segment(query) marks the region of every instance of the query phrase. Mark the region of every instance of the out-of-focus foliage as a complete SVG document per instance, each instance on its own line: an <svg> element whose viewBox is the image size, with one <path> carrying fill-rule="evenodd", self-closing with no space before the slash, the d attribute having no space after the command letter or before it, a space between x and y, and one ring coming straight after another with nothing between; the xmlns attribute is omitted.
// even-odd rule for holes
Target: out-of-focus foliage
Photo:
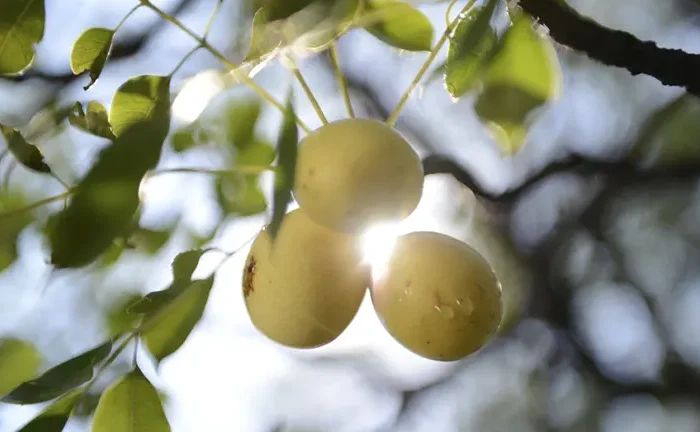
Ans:
<svg viewBox="0 0 700 432"><path fill-rule="evenodd" d="M158 432L168 432L172 429L165 415L160 398L156 390L138 368L111 385L102 395L96 410L92 425L92 432L130 432L138 430Z"/></svg>
<svg viewBox="0 0 700 432"><path fill-rule="evenodd" d="M26 341L13 338L0 339L0 372L0 396L6 395L24 381L27 381L36 376L42 361L42 357L34 345Z"/></svg>
<svg viewBox="0 0 700 432"><path fill-rule="evenodd" d="M45 19L45 13L44 0L4 0L0 8L0 75L13 74L18 74L23 72L33 64L35 56L34 45L42 40L44 35Z"/></svg>
<svg viewBox="0 0 700 432"><path fill-rule="evenodd" d="M0 219L0 223L2 227L0 231L0 272L6 269L14 262L17 257L17 242L20 235L25 228L33 222L33 218L31 214L25 213L21 213L13 216ZM5 193L0 195L0 211L7 212L18 209L28 204L26 198L15 193Z"/></svg>
<svg viewBox="0 0 700 432"><path fill-rule="evenodd" d="M94 367L108 356L111 351L112 342L106 342L50 369L37 378L25 382L15 388L8 394L0 399L1 402L16 404L31 404L48 401L64 394L76 387L85 383L93 377Z"/></svg>
<svg viewBox="0 0 700 432"><path fill-rule="evenodd" d="M670 102L653 115L646 123L638 140L630 151L630 157L648 168L659 166L671 167L697 163L700 158L700 120L700 98L686 93Z"/></svg>
<svg viewBox="0 0 700 432"><path fill-rule="evenodd" d="M78 400L82 394L78 389L77 391L70 392L59 398L42 411L42 412L23 427L19 432L62 432Z"/></svg>

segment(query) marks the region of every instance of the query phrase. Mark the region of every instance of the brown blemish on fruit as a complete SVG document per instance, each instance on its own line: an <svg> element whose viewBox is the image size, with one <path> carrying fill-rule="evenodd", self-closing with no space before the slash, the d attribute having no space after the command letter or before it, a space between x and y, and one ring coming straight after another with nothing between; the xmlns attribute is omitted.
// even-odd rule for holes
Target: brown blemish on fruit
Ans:
<svg viewBox="0 0 700 432"><path fill-rule="evenodd" d="M311 177L313 177L315 173L315 170L312 168L311 167L308 171L308 175Z"/></svg>
<svg viewBox="0 0 700 432"><path fill-rule="evenodd" d="M243 292L245 297L247 298L251 292L255 291L254 290L253 282L254 278L256 262L255 257L251 256L249 261L246 266L243 287Z"/></svg>

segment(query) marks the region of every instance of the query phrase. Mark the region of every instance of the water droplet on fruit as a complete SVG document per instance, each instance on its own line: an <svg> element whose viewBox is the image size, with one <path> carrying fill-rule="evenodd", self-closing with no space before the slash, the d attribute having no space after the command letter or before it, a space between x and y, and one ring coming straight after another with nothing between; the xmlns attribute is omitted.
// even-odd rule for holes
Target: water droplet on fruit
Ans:
<svg viewBox="0 0 700 432"><path fill-rule="evenodd" d="M455 312L453 308L452 307L443 305L441 306L436 305L435 307L438 312L444 317L447 319L451 319L455 317Z"/></svg>
<svg viewBox="0 0 700 432"><path fill-rule="evenodd" d="M462 313L466 315L470 315L473 313L474 309L474 303L470 300L472 299L467 298L466 300L464 299L458 299L457 302L456 302Z"/></svg>

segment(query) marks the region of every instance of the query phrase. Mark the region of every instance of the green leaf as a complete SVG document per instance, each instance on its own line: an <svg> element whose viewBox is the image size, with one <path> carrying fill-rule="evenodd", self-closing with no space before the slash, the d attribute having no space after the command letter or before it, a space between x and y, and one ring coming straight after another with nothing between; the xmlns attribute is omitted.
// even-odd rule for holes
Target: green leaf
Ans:
<svg viewBox="0 0 700 432"><path fill-rule="evenodd" d="M112 348L112 342L108 341L96 347L50 369L37 378L23 383L17 387L11 392L0 400L0 402L15 404L31 404L43 402L53 399L88 381L93 377L94 367L108 356Z"/></svg>
<svg viewBox="0 0 700 432"><path fill-rule="evenodd" d="M52 254L51 263L59 268L77 268L91 263L111 246L115 238L127 235L140 203L139 188L146 173L157 165L170 126L169 93L166 85L161 87L148 115L122 132L110 145L101 151L97 161L79 184L67 209L59 213L55 228L50 236ZM123 121L129 116L124 111L130 105L124 101L128 96L122 95L121 102L113 103L113 113Z"/></svg>
<svg viewBox="0 0 700 432"><path fill-rule="evenodd" d="M679 167L684 165L697 163L700 158L700 120L700 99L690 93L685 93L667 104L654 114L645 122L640 135L630 152L630 158L646 168L655 167Z"/></svg>
<svg viewBox="0 0 700 432"><path fill-rule="evenodd" d="M150 229L139 226L129 235L128 243L140 251L150 255L154 255L160 251L167 243L171 238L176 226L172 226L162 230Z"/></svg>
<svg viewBox="0 0 700 432"><path fill-rule="evenodd" d="M140 370L137 368L108 387L101 397L92 422L92 432L169 432L171 429L157 391Z"/></svg>
<svg viewBox="0 0 700 432"><path fill-rule="evenodd" d="M192 125L188 125L188 126L181 128L172 134L171 141L171 146L176 153L181 153L194 147L198 144L195 138L196 126Z"/></svg>
<svg viewBox="0 0 700 432"><path fill-rule="evenodd" d="M365 14L376 18L378 22L364 27L368 32L383 42L396 48L411 51L431 51L434 35L434 30L430 21L423 13L409 4L399 0L366 0Z"/></svg>
<svg viewBox="0 0 700 432"><path fill-rule="evenodd" d="M223 175L217 178L215 186L217 201L223 212L227 215L234 215L244 217L255 215L265 212L268 207L267 201L258 181L258 176L246 175L241 175L236 173L232 173L228 175Z"/></svg>
<svg viewBox="0 0 700 432"><path fill-rule="evenodd" d="M0 130L7 144L8 149L21 164L30 170L41 173L51 173L51 168L45 163L44 158L40 150L35 145L28 143L18 130L0 124Z"/></svg>
<svg viewBox="0 0 700 432"><path fill-rule="evenodd" d="M243 100L238 100L233 103L227 108L225 117L227 121L226 123L227 137L230 144L236 148L244 148L253 141L255 133L255 127L262 110L261 101L256 98L247 98Z"/></svg>
<svg viewBox="0 0 700 432"><path fill-rule="evenodd" d="M492 52L497 42L497 36L490 23L497 1L490 0L484 8L475 8L465 15L460 17L450 39L445 70L445 83L448 93L454 98L458 98L474 88L478 82L483 68L483 64Z"/></svg>
<svg viewBox="0 0 700 432"><path fill-rule="evenodd" d="M145 322L153 323L142 334L142 340L152 354L159 362L179 349L201 318L205 309L214 280L213 276L203 280L195 280L191 282L184 288L166 305L144 318Z"/></svg>
<svg viewBox="0 0 700 432"><path fill-rule="evenodd" d="M170 76L141 75L130 79L118 88L112 101L109 116L109 123L111 124L113 133L118 136L125 132L131 125L141 122L150 122L156 119L161 119L166 116L164 111L169 111L170 105Z"/></svg>
<svg viewBox="0 0 700 432"><path fill-rule="evenodd" d="M12 216L3 218L0 222L1 229L0 230L0 272L9 267L16 259L18 255L17 242L20 235L26 227L34 221L32 213L24 212ZM28 204L27 200L23 197L13 193L0 193L0 212L8 211L20 208Z"/></svg>
<svg viewBox="0 0 700 432"><path fill-rule="evenodd" d="M270 22L284 19L312 4L316 0L247 0L248 10L256 12L263 8Z"/></svg>
<svg viewBox="0 0 700 432"><path fill-rule="evenodd" d="M87 112L85 112L82 105L78 102L75 103L68 117L69 123L73 126L93 135L109 139L111 140L115 138L108 120L108 113L105 107L100 102L92 101L87 104Z"/></svg>
<svg viewBox="0 0 700 432"><path fill-rule="evenodd" d="M273 241L275 239L287 210L288 204L292 197L292 191L294 187L297 154L298 134L298 130L295 121L295 114L292 102L292 92L290 91L287 100L283 122L278 139L277 147L279 154L278 164L275 175L275 188L273 202L272 219L267 228Z"/></svg>
<svg viewBox="0 0 700 432"><path fill-rule="evenodd" d="M491 130L505 154L511 155L518 151L524 143L529 127L533 120L535 110L558 96L560 90L561 72L554 48L549 40L537 33L531 18L522 12L516 17L512 26L508 29L500 43L483 76L484 91L478 98L475 108L479 116Z"/></svg>
<svg viewBox="0 0 700 432"><path fill-rule="evenodd" d="M103 69L111 49L114 34L114 30L105 28L90 28L81 34L74 44L72 49L70 61L73 74L78 75L86 71L89 72L90 81L83 89L88 90L97 80Z"/></svg>
<svg viewBox="0 0 700 432"><path fill-rule="evenodd" d="M67 394L58 399L17 432L62 432L82 392L78 390Z"/></svg>
<svg viewBox="0 0 700 432"><path fill-rule="evenodd" d="M174 280L179 281L190 281L194 272L198 265L201 258L206 251L202 249L195 249L193 250L186 251L177 255L173 261L172 268Z"/></svg>
<svg viewBox="0 0 700 432"><path fill-rule="evenodd" d="M35 56L34 45L42 40L44 34L45 20L45 13L44 0L1 0L0 5L0 75L21 74L33 64Z"/></svg>
<svg viewBox="0 0 700 432"><path fill-rule="evenodd" d="M284 40L279 30L275 30L278 26L273 27L269 22L267 13L265 8L260 8L255 14L252 21L251 30L250 42L248 50L243 60L244 63L252 62L256 63L264 61L269 54L282 45Z"/></svg>
<svg viewBox="0 0 700 432"><path fill-rule="evenodd" d="M142 299L141 295L137 293L135 294L128 294L119 299L110 309L107 315L107 323L110 336L114 337L135 328L140 320L140 316L130 313L130 307Z"/></svg>
<svg viewBox="0 0 700 432"><path fill-rule="evenodd" d="M33 344L22 340L11 338L0 339L0 396L6 395L20 384L37 376L42 362L42 356Z"/></svg>

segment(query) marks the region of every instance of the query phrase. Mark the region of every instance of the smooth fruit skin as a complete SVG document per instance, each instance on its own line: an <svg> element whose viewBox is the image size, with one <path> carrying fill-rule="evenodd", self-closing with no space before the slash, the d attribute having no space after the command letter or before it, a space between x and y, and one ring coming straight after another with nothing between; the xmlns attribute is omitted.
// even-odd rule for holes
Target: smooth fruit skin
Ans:
<svg viewBox="0 0 700 432"><path fill-rule="evenodd" d="M423 168L419 156L407 141L394 129L379 121L368 119L344 119L325 125L309 134L300 142L297 162L294 195L301 208L315 221L334 230L351 233L359 233L376 223L403 220L415 210L421 198L423 187Z"/></svg>
<svg viewBox="0 0 700 432"><path fill-rule="evenodd" d="M243 277L243 292L247 309L255 327L270 339L282 345L297 348L312 348L324 345L334 340L345 330L358 311L370 282L370 268L361 262L361 253L358 238L330 230L312 221L300 210L295 210L286 215L273 244L267 231L263 230L254 241L246 261Z"/></svg>
<svg viewBox="0 0 700 432"><path fill-rule="evenodd" d="M503 309L501 287L492 269L483 257L467 244L448 236L432 232L415 232L400 237L393 254L383 274L376 276L371 290L373 304L386 329L398 342L411 351L425 358L442 361L456 361L478 351L498 331Z"/></svg>

